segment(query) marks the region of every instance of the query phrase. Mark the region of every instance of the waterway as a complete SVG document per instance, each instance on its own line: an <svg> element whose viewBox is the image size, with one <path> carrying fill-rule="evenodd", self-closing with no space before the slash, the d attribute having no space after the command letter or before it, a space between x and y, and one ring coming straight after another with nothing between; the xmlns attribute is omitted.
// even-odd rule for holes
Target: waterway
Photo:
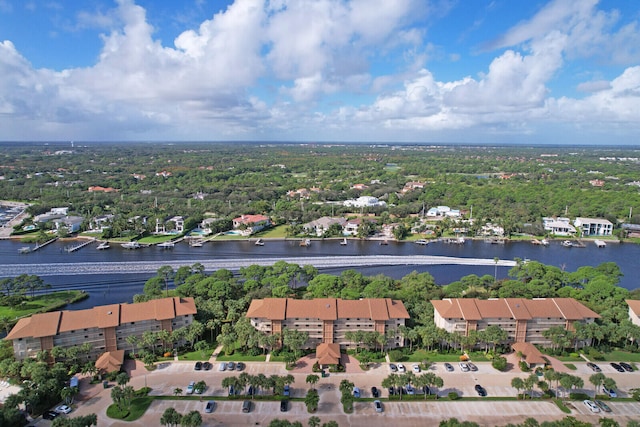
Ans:
<svg viewBox="0 0 640 427"><path fill-rule="evenodd" d="M382 274L398 279L413 271L430 273L439 284L447 284L469 274L493 275L495 270L494 257L501 260L497 268L498 278L506 278L515 258L534 260L571 271L585 265L595 266L605 262L616 262L624 273L620 285L628 289L640 288L636 272L640 258L640 245L608 243L606 248L597 248L593 242L587 242L585 248L566 248L553 241L548 247L532 245L528 242L513 242L505 244L492 244L481 241L468 241L461 245L441 243L434 243L424 246L408 242L391 242L381 246L379 241L349 241L347 245L340 245L338 240L314 240L309 247L300 247L299 240L266 241L262 247L248 240L206 242L202 247L191 247L183 242L170 249L151 247L128 251L114 243L109 250L96 250L97 244L91 244L71 254L63 249L78 242L58 241L29 254L20 254L18 250L26 245L14 240L0 240L0 277L11 276L23 273L39 275L55 289L84 289L91 297L68 308L79 309L102 304L129 302L134 294L141 293L144 283L162 265L180 266L201 262L209 271L220 267L235 270L241 266L256 263L271 264L278 260L302 264L313 263L322 273L337 274L347 269L354 269L366 275Z"/></svg>

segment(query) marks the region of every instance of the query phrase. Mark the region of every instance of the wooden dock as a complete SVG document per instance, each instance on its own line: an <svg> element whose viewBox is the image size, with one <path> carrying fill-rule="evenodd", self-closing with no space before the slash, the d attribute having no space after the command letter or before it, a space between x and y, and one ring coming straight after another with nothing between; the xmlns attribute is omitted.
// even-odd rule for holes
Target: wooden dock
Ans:
<svg viewBox="0 0 640 427"><path fill-rule="evenodd" d="M95 242L97 240L94 238L91 239L81 243L74 246L69 247L65 248L65 251L69 253L75 252L76 251L90 244Z"/></svg>

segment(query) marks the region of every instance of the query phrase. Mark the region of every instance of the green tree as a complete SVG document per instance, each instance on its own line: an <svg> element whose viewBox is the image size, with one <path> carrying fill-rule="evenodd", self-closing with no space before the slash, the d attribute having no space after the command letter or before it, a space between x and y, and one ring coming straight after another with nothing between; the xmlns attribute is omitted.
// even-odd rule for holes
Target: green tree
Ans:
<svg viewBox="0 0 640 427"><path fill-rule="evenodd" d="M173 408L169 406L164 412L160 420L161 425L171 427L176 427L180 424L182 419L182 415Z"/></svg>
<svg viewBox="0 0 640 427"><path fill-rule="evenodd" d="M313 389L316 383L317 384L319 382L320 378L318 375L314 374L310 374L306 376L306 380L305 382L311 386L311 389Z"/></svg>

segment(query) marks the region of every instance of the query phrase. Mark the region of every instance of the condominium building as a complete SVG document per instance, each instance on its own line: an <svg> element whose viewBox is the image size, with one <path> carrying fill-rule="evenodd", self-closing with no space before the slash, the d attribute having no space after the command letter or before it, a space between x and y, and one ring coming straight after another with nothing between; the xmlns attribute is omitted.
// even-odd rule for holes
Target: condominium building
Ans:
<svg viewBox="0 0 640 427"><path fill-rule="evenodd" d="M629 318L631 322L635 325L640 326L640 300L626 300L627 303L629 307Z"/></svg>
<svg viewBox="0 0 640 427"><path fill-rule="evenodd" d="M409 314L401 301L388 299L373 299L347 300L331 298L326 298L307 300L299 300L287 298L266 298L268 299L253 300L246 315L251 321L252 326L258 330L267 334L278 334L288 328L308 332L309 336L307 347L314 347L320 344L336 344L347 347L355 345L345 338L345 332L350 331L375 331L388 336L387 347L401 347L404 341L397 329L405 324L405 320L409 318ZM392 337L386 334L391 330L396 332Z"/></svg>
<svg viewBox="0 0 640 427"><path fill-rule="evenodd" d="M506 298L482 300L478 299L454 298L430 301L434 307L434 321L435 325L449 332L457 332L467 337L472 330L482 331L491 325L496 325L508 333L508 342L525 342L547 346L551 345L551 341L543 336L543 332L554 326L561 326L567 330L575 330L574 322L592 323L600 316L573 298L537 298L533 299L515 298Z"/></svg>
<svg viewBox="0 0 640 427"><path fill-rule="evenodd" d="M71 311L67 310L35 314L27 318L20 319L5 339L13 341L14 354L17 359L35 357L40 350L50 350L54 347L67 348L89 343L93 346L89 356L93 359L105 352L112 352L118 350L130 350L131 346L125 339L133 334L140 339L145 331L174 330L192 323L196 310L194 299L174 297L153 300L135 304L115 304L95 307L90 309Z"/></svg>

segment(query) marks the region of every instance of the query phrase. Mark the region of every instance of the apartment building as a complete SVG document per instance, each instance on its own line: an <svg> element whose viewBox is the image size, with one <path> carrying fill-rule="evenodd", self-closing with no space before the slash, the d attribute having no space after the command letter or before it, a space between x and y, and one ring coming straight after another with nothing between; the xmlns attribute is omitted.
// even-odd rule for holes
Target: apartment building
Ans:
<svg viewBox="0 0 640 427"><path fill-rule="evenodd" d="M640 326L640 300L626 300L627 303L629 307L629 320L635 325Z"/></svg>
<svg viewBox="0 0 640 427"><path fill-rule="evenodd" d="M284 329L291 328L309 333L308 347L315 347L321 344L337 344L344 347L349 347L355 345L344 337L346 332L359 330L366 331L376 331L385 335L390 329L397 332L387 341L387 347L402 347L403 339L397 331L398 327L404 326L409 314L401 301L388 299L373 299L347 300L331 298L326 298L307 300L299 300L287 298L269 298L258 300L253 300L247 312L246 317L250 318L252 326L258 330L267 334L280 334Z"/></svg>
<svg viewBox="0 0 640 427"><path fill-rule="evenodd" d="M451 332L456 332L466 336L473 330L481 331L492 325L496 325L508 333L508 342L524 342L546 346L550 346L551 342L541 334L553 326L561 326L568 330L574 330L574 322L592 323L600 316L573 298L537 298L533 299L515 298L506 298L482 300L476 299L454 298L430 301L434 307L434 323L439 327Z"/></svg>
<svg viewBox="0 0 640 427"><path fill-rule="evenodd" d="M145 331L173 330L192 324L196 309L193 298L172 297L134 304L115 304L95 307L90 309L71 311L67 310L35 314L27 318L20 319L5 339L13 341L14 354L17 359L35 357L39 351L60 347L66 348L89 343L93 346L89 356L94 359L103 353L121 350L129 351L132 346L125 341L128 336L134 335L140 338Z"/></svg>

